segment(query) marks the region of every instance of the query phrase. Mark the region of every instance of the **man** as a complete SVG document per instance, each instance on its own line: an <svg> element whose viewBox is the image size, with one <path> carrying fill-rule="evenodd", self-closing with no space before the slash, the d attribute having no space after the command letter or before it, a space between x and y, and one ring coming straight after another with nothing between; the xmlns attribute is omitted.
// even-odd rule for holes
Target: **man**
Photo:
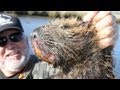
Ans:
<svg viewBox="0 0 120 90"><path fill-rule="evenodd" d="M28 42L27 41L27 37L22 33L24 32L19 20L19 19L15 18L17 17L12 17L4 14L0 14L0 73L1 77L0 78L5 78L14 76L23 69L28 62L29 58L29 56L30 56L28 52L29 52Z"/></svg>
<svg viewBox="0 0 120 90"><path fill-rule="evenodd" d="M24 35L24 31L18 18L3 14L0 14L0 79L43 79L47 78L51 75L57 72L58 70L53 68L52 65L49 65L45 62L40 60L36 57L29 54L29 49L28 40L26 36ZM87 21L85 20L92 22L96 27L98 31L98 36L99 38L98 43L99 47L104 48L111 45L114 45L114 41L116 41L117 34L116 36L116 34L118 29L117 28L116 20L114 16L108 11L104 12L104 11L99 12L97 11L96 11L88 13L84 18L84 21Z"/></svg>

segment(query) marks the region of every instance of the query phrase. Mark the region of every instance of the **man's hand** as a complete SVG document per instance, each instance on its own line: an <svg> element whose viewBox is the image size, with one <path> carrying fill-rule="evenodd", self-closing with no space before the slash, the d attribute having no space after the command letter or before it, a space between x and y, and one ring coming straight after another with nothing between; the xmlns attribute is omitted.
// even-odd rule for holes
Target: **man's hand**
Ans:
<svg viewBox="0 0 120 90"><path fill-rule="evenodd" d="M98 31L97 35L98 39L98 42L97 42L100 48L105 48L109 46L113 46L115 43L118 37L118 27L117 25L115 16L112 15L110 11L92 11L88 13L83 19L85 21L89 21L93 23Z"/></svg>

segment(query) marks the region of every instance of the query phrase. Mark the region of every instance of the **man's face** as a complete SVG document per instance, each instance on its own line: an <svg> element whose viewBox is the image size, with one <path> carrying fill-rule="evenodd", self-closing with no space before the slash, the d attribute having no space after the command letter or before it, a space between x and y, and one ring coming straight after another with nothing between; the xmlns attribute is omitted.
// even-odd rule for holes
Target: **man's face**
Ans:
<svg viewBox="0 0 120 90"><path fill-rule="evenodd" d="M26 57L30 56L28 55L29 49L27 38L26 40L25 36L20 35L17 30L5 30L5 31L0 33L0 40L2 36L3 37L9 36L8 37L10 38L7 38L7 42L6 44L2 46L0 44L0 68L10 71L15 72L17 72L26 65L27 62ZM21 38L19 41L15 42L9 39L13 37L14 38ZM16 37L19 36L21 37Z"/></svg>

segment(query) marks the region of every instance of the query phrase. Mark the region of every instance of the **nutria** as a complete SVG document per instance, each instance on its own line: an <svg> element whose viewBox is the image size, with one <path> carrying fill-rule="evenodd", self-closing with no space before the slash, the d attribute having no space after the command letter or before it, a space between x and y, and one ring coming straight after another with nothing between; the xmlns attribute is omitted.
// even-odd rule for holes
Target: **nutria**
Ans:
<svg viewBox="0 0 120 90"><path fill-rule="evenodd" d="M113 68L113 58L111 52L112 54L113 47L108 47L104 49L99 48L96 42L98 40L97 39L96 35L97 31L94 25L93 26L91 22L84 22L80 19L74 18L66 18L68 19L62 18L64 19L57 19L53 21L47 25L42 26L37 28L33 31L31 35L32 45L36 55L41 59L49 63L49 64L53 64L54 68L60 68L60 71L56 74L50 77L50 78L59 79L114 79Z"/></svg>

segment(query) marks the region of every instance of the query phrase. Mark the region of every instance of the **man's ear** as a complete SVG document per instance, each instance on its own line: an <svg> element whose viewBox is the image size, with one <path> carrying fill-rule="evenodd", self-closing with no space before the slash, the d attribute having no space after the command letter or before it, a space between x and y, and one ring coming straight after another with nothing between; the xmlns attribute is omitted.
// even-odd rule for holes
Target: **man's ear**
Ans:
<svg viewBox="0 0 120 90"><path fill-rule="evenodd" d="M29 47L29 41L27 35L26 37L26 41Z"/></svg>
<svg viewBox="0 0 120 90"><path fill-rule="evenodd" d="M23 37L25 38L25 41L28 47L29 47L29 41L27 36Z"/></svg>

